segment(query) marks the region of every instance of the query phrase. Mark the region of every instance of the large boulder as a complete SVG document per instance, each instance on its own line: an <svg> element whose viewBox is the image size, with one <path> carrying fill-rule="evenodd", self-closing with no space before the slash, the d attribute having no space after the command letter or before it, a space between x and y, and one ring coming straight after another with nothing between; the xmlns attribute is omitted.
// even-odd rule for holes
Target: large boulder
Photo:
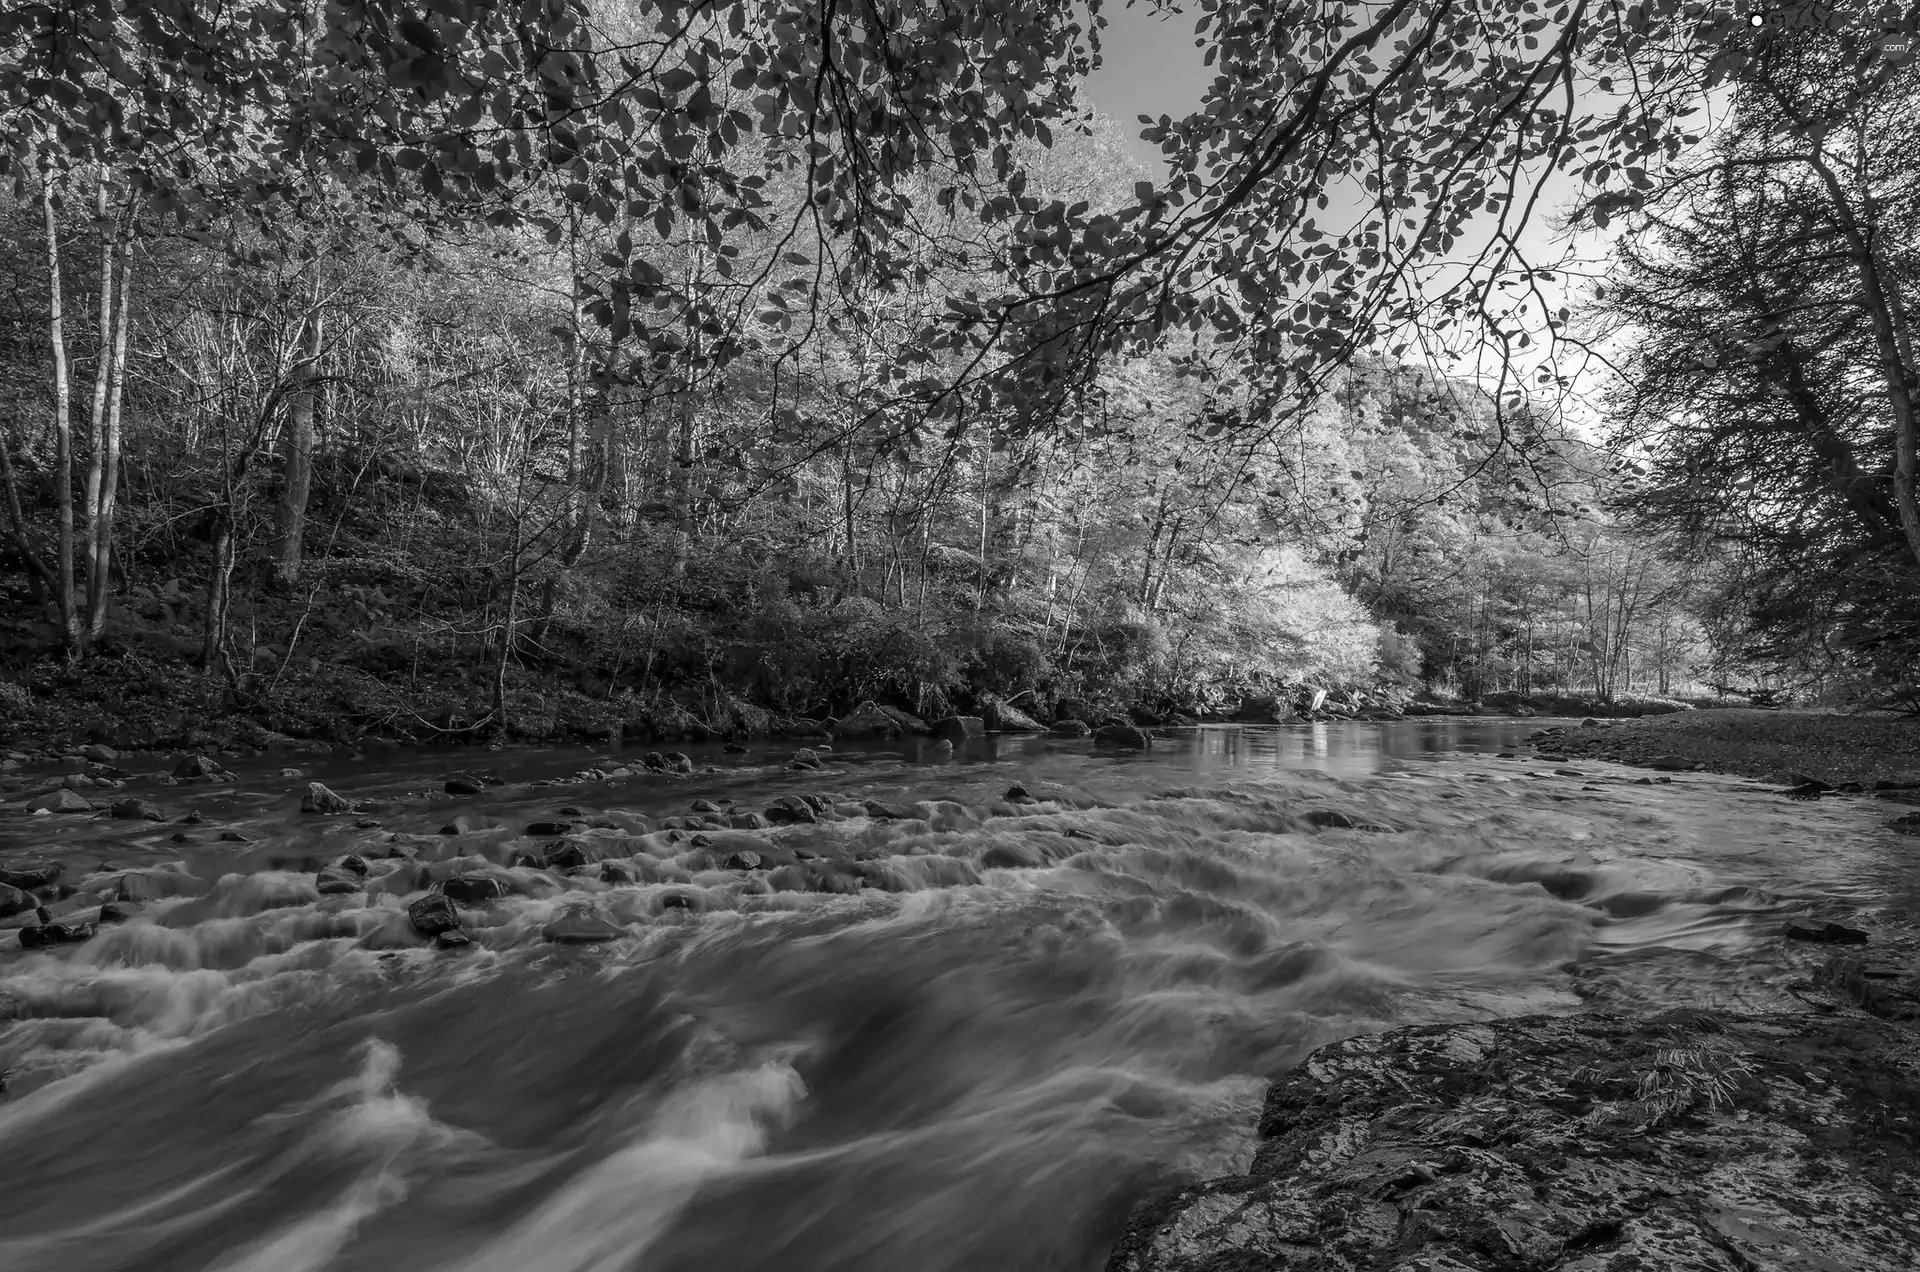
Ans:
<svg viewBox="0 0 1920 1272"><path fill-rule="evenodd" d="M1135 725L1108 724L1094 731L1093 738L1096 745L1127 749L1149 749L1152 743L1151 734Z"/></svg>
<svg viewBox="0 0 1920 1272"><path fill-rule="evenodd" d="M1139 1210L1107 1262L1108 1272L1240 1272L1253 1269L1445 1269L1451 1272L1606 1272L1613 1269L1848 1269L1852 1272L1906 1272L1920 1243L1920 1142L1920 1050L1911 1027L1859 1015L1736 1017L1677 1012L1644 1020L1602 1015L1520 1018L1483 1024L1420 1026L1333 1043L1269 1087L1251 1170L1184 1189Z"/></svg>
<svg viewBox="0 0 1920 1272"><path fill-rule="evenodd" d="M1291 719L1293 714L1291 706L1286 700L1276 695L1251 695L1242 700L1233 717L1237 721L1249 723L1277 723Z"/></svg>
<svg viewBox="0 0 1920 1272"><path fill-rule="evenodd" d="M968 739L982 736L986 729L986 723L981 717L956 715L943 718L932 725L933 736L937 739L958 743Z"/></svg>
<svg viewBox="0 0 1920 1272"><path fill-rule="evenodd" d="M981 705L982 717L988 730L999 732L1046 732L1049 727L1004 700L992 695L981 695Z"/></svg>
<svg viewBox="0 0 1920 1272"><path fill-rule="evenodd" d="M831 731L834 736L848 738L888 738L897 736L906 731L900 722L872 701L863 701L846 715L836 719Z"/></svg>

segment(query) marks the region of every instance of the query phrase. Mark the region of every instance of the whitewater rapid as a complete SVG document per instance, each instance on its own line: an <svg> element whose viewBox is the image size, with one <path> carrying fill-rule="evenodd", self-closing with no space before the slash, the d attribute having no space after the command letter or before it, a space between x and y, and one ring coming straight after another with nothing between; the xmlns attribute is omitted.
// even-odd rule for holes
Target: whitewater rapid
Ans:
<svg viewBox="0 0 1920 1272"><path fill-rule="evenodd" d="M1170 1182L1245 1162L1265 1080L1326 1040L1396 1025L1592 1007L1795 1010L1801 954L1777 935L1789 915L1905 922L1917 910L1900 843L1862 800L1793 805L1761 785L1696 773L1646 787L1633 770L1451 752L1315 768L1190 762L1206 739L1134 759L1042 746L1006 759L929 766L882 754L834 757L817 773L748 766L666 778L526 785L511 753L487 761L508 784L462 802L417 792L427 759L357 775L378 826L294 812L297 781L263 773L221 790L169 793L207 817L182 847L177 824L8 822L5 857L65 860L74 916L105 895L139 895L139 913L79 945L24 952L0 929L0 1065L11 1072L0 1119L0 1266L155 1272L538 1272L1097 1269L1128 1207ZM507 896L460 908L471 946L443 951L410 935L406 905L447 876L498 879ZM821 795L821 821L749 831L662 826L699 799L730 813L800 792ZM588 864L569 869L512 863L557 841L523 833L537 819L563 818ZM363 889L321 896L314 869L349 853L366 863ZM553 945L551 925L586 913L620 930L604 944ZM456 811L498 821L498 829L437 834Z"/></svg>

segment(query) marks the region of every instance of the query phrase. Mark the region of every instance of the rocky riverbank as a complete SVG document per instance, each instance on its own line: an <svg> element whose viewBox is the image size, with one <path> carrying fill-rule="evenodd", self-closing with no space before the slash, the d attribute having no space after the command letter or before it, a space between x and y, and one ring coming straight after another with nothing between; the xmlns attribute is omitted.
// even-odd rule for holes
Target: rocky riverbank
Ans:
<svg viewBox="0 0 1920 1272"><path fill-rule="evenodd" d="M1920 1254L1920 1030L1831 1001L1811 1014L1737 1017L1682 1011L1642 1021L1607 1015L1530 1017L1473 1025L1416 1027L1334 1043L1269 1088L1260 1129L1262 1141L1250 1171L1186 1189L1139 1211L1108 1263L1108 1272L1245 1272L1250 1269L1388 1269L1430 1272L1619 1272L1654 1269L1906 1272ZM1907 995L1889 1014L1912 1015L1913 956L1901 956Z"/></svg>

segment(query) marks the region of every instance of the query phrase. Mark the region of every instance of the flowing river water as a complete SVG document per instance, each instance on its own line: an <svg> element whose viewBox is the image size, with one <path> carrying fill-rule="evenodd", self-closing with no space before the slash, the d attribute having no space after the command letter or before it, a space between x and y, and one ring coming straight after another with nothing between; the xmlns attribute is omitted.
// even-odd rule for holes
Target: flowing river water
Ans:
<svg viewBox="0 0 1920 1272"><path fill-rule="evenodd" d="M1051 739L990 738L948 757L918 743L833 753L817 772L785 769L788 748L696 752L694 775L571 780L618 757L563 751L417 752L233 761L239 781L199 788L128 785L189 825L0 813L0 855L65 861L66 915L83 920L108 895L140 900L140 912L80 944L29 951L0 929L0 1066L12 1070L0 1117L0 1267L95 1272L1028 1272L1099 1269L1129 1207L1168 1182L1245 1163L1265 1081L1326 1040L1407 1023L1674 1004L1793 1011L1807 953L1778 935L1789 916L1906 927L1920 914L1912 849L1864 799L1792 804L1758 783L1691 772L1648 786L1637 769L1534 759L1524 741L1538 720L1175 731L1142 756ZM437 878L497 877L508 895L460 908L471 946L441 951L411 935L405 907ZM661 828L698 800L739 812L799 793L829 797L820 821L765 830ZM303 816L298 797L314 777L372 807L359 816ZM314 869L348 852L368 864L362 888L321 896ZM618 940L552 944L548 925L566 916L620 927ZM456 770L503 779L473 799L439 793ZM510 862L573 844L589 861L570 870ZM566 839L528 837L529 823L569 820ZM438 834L462 812L502 828Z"/></svg>

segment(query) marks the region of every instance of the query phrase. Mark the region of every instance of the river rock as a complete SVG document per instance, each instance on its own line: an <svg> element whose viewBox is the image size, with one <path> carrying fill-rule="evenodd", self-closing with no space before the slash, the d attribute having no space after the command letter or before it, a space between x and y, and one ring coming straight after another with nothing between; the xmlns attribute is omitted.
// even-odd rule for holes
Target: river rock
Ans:
<svg viewBox="0 0 1920 1272"><path fill-rule="evenodd" d="M572 823L563 821L543 820L529 823L526 828L525 833L531 836L545 837L565 835L571 831Z"/></svg>
<svg viewBox="0 0 1920 1272"><path fill-rule="evenodd" d="M589 907L575 907L564 912L543 928L542 935L549 943L564 944L586 944L613 941L625 936L626 931Z"/></svg>
<svg viewBox="0 0 1920 1272"><path fill-rule="evenodd" d="M768 818L760 813L751 811L735 812L727 817L729 828L739 830L757 830L766 829L772 824Z"/></svg>
<svg viewBox="0 0 1920 1272"><path fill-rule="evenodd" d="M698 799L691 802L689 806L690 811L697 813L705 813L720 814L726 810L711 801L704 799Z"/></svg>
<svg viewBox="0 0 1920 1272"><path fill-rule="evenodd" d="M30 811L63 814L92 812L94 807L87 799L70 788L62 787L32 800L27 806Z"/></svg>
<svg viewBox="0 0 1920 1272"><path fill-rule="evenodd" d="M301 809L303 813L319 815L336 815L351 812L353 807L352 803L319 782L310 782L302 798Z"/></svg>
<svg viewBox="0 0 1920 1272"><path fill-rule="evenodd" d="M469 948L473 945L472 939L461 929L455 928L438 933L434 938L436 949L451 951Z"/></svg>
<svg viewBox="0 0 1920 1272"><path fill-rule="evenodd" d="M957 743L983 735L986 727L985 722L980 716L947 716L933 723L932 734L936 739Z"/></svg>
<svg viewBox="0 0 1920 1272"><path fill-rule="evenodd" d="M420 936L431 939L442 933L456 929L460 926L460 919L452 899L445 894L436 892L418 899L408 906L408 919L411 926Z"/></svg>
<svg viewBox="0 0 1920 1272"><path fill-rule="evenodd" d="M867 801L862 805L866 815L877 820L922 820L927 818L926 810L916 805L896 802L878 801Z"/></svg>
<svg viewBox="0 0 1920 1272"><path fill-rule="evenodd" d="M56 862L24 860L11 862L0 866L0 883L28 891L53 885L64 873L64 863Z"/></svg>
<svg viewBox="0 0 1920 1272"><path fill-rule="evenodd" d="M811 803L799 796L787 796L781 798L765 810L766 820L773 825L800 823L810 824L819 821L817 812Z"/></svg>
<svg viewBox="0 0 1920 1272"><path fill-rule="evenodd" d="M497 824L483 817L469 814L460 814L440 829L439 834L450 836L477 833L500 828Z"/></svg>
<svg viewBox="0 0 1920 1272"><path fill-rule="evenodd" d="M166 821L166 815L158 806L147 800L134 798L118 801L111 805L111 815L114 819L125 820L144 820L156 822Z"/></svg>
<svg viewBox="0 0 1920 1272"><path fill-rule="evenodd" d="M1690 771L1694 768L1694 764L1683 757L1676 755L1662 755L1645 761L1645 766L1668 772Z"/></svg>
<svg viewBox="0 0 1920 1272"><path fill-rule="evenodd" d="M1414 1027L1333 1043L1269 1087L1251 1170L1181 1190L1138 1210L1107 1263L1108 1272L1252 1272L1257 1269L1501 1272L1750 1271L1754 1269L1905 1272L1920 1244L1920 1148L1920 1054L1911 1028L1859 1016L1714 1017L1699 1012L1637 1020L1613 1016L1525 1017L1486 1024Z"/></svg>
<svg viewBox="0 0 1920 1272"><path fill-rule="evenodd" d="M8 917L34 909L37 903L29 893L18 887L8 884L0 884L0 918Z"/></svg>
<svg viewBox="0 0 1920 1272"><path fill-rule="evenodd" d="M483 793L485 788L483 784L475 779L467 777L454 777L446 780L444 784L444 788L447 794L458 796L475 796Z"/></svg>
<svg viewBox="0 0 1920 1272"><path fill-rule="evenodd" d="M1075 719L1067 719L1056 722L1049 731L1050 735L1064 737L1083 738L1089 736L1092 732L1092 728L1083 721Z"/></svg>
<svg viewBox="0 0 1920 1272"><path fill-rule="evenodd" d="M1834 944L1866 944L1869 940L1869 934L1862 930L1831 922L1815 925L1796 922L1789 922L1784 930L1784 935L1791 939Z"/></svg>
<svg viewBox="0 0 1920 1272"><path fill-rule="evenodd" d="M891 738L899 735L905 731L901 723L871 701L863 701L846 715L836 720L831 731L837 737Z"/></svg>
<svg viewBox="0 0 1920 1272"><path fill-rule="evenodd" d="M1130 749L1150 749L1152 742L1151 734L1135 725L1109 724L1094 731L1093 740L1098 745Z"/></svg>
<svg viewBox="0 0 1920 1272"><path fill-rule="evenodd" d="M338 863L332 863L316 872L316 889L322 895L345 895L360 892L364 886L365 869L355 872Z"/></svg>
<svg viewBox="0 0 1920 1272"><path fill-rule="evenodd" d="M171 775L176 782L204 784L235 781L234 774L224 769L217 761L202 753L184 759L177 764Z"/></svg>
<svg viewBox="0 0 1920 1272"><path fill-rule="evenodd" d="M109 764L119 759L119 752L112 747L104 744L97 743L83 747L80 753L84 759L98 763Z"/></svg>
<svg viewBox="0 0 1920 1272"><path fill-rule="evenodd" d="M690 757L683 753L677 752L666 753L663 758L665 763L666 771L681 774L693 774L694 766Z"/></svg>
<svg viewBox="0 0 1920 1272"><path fill-rule="evenodd" d="M803 748L795 751L791 758L789 767L797 769L817 769L821 767L823 762L820 756L815 750Z"/></svg>
<svg viewBox="0 0 1920 1272"><path fill-rule="evenodd" d="M982 717L988 730L996 732L1028 732L1043 733L1048 731L1048 726L1003 699L993 695L982 695L981 700Z"/></svg>
<svg viewBox="0 0 1920 1272"><path fill-rule="evenodd" d="M563 870L578 869L598 862L603 854L590 842L574 839L569 839L556 846L547 853L544 860L545 868Z"/></svg>
<svg viewBox="0 0 1920 1272"><path fill-rule="evenodd" d="M41 924L23 927L19 933L19 942L22 948L41 948L50 946L82 942L91 938L96 934L96 925L92 923L78 923L46 922Z"/></svg>
<svg viewBox="0 0 1920 1272"><path fill-rule="evenodd" d="M101 926L126 922L133 920L143 912L142 907L130 902L118 900L107 900L100 907L97 923Z"/></svg>
<svg viewBox="0 0 1920 1272"><path fill-rule="evenodd" d="M463 875L445 879L440 885L441 893L460 905L482 905L505 896L508 890L500 879L479 875Z"/></svg>

